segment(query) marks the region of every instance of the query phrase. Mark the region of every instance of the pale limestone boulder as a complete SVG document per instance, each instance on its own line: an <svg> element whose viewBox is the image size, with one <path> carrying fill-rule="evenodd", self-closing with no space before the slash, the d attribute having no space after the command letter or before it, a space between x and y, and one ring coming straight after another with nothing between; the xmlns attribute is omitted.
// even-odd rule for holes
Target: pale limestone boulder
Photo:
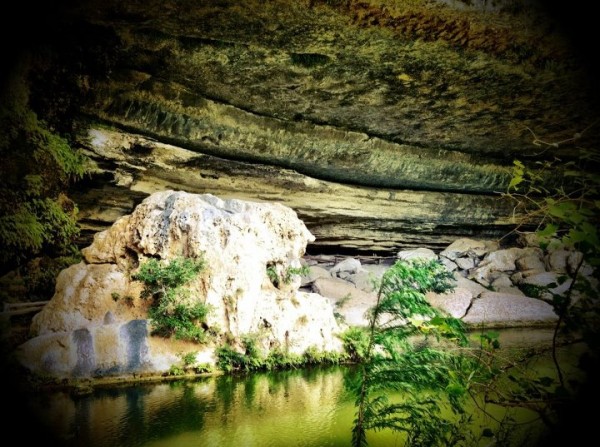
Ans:
<svg viewBox="0 0 600 447"><path fill-rule="evenodd" d="M348 276L346 279L355 285L357 288L366 292L372 292L377 291L382 278L385 273L391 266L391 264L383 263L385 264L363 264L362 270L354 274Z"/></svg>
<svg viewBox="0 0 600 447"><path fill-rule="evenodd" d="M572 250L561 249L551 251L547 254L545 259L547 268L548 271L552 271L558 273L567 273L568 258L572 254Z"/></svg>
<svg viewBox="0 0 600 447"><path fill-rule="evenodd" d="M470 326L490 328L511 327L522 327L545 326L554 324L558 318L551 305L538 299L508 294L493 292L488 291L480 295L478 299L473 300L471 307L461 321Z"/></svg>
<svg viewBox="0 0 600 447"><path fill-rule="evenodd" d="M542 272L537 274L526 276L521 282L521 284L529 284L544 287L554 284L559 285L560 283L560 275L555 272Z"/></svg>
<svg viewBox="0 0 600 447"><path fill-rule="evenodd" d="M311 285L316 279L321 278L327 278L332 277L328 270L320 266L316 265L310 265L307 274L302 276L301 281L301 286L303 287Z"/></svg>
<svg viewBox="0 0 600 447"><path fill-rule="evenodd" d="M533 254L535 255L528 255L518 258L515 262L517 269L521 271L537 271L542 272L546 270L546 266L543 260L543 255Z"/></svg>
<svg viewBox="0 0 600 447"><path fill-rule="evenodd" d="M147 303L138 298L142 288L140 284L131 282L127 273L122 271L116 264L86 264L81 262L65 269L58 275L54 296L42 310L33 317L30 329L31 334L35 336L64 331L68 332L85 327L103 325L106 313L110 312L117 321L123 322L139 318L145 318ZM126 302L125 297L134 297L137 304Z"/></svg>
<svg viewBox="0 0 600 447"><path fill-rule="evenodd" d="M489 290L478 283L462 276L459 272L454 272L453 276L455 280L454 286L454 290L446 293L440 294L432 292L427 292L426 297L427 301L433 306L443 311L456 318L462 318L466 313L473 300Z"/></svg>
<svg viewBox="0 0 600 447"><path fill-rule="evenodd" d="M455 271L459 268L457 264L453 261L445 257L441 256L440 255L439 259L442 265L444 265L447 270L451 272Z"/></svg>
<svg viewBox="0 0 600 447"><path fill-rule="evenodd" d="M92 244L83 250L84 262L63 271L59 277L55 295L47 306L34 317L32 328L34 334L42 338L52 333L60 334L70 357L76 352L78 365L85 359L91 363L84 368L73 366L72 360L65 366L53 362L54 367L49 369L38 363L30 368L59 376L99 371L103 374L133 372L122 364L112 367L105 366L113 363L110 350L97 348L107 337L101 328L107 323L123 326L135 321L146 321L149 302L139 297L143 284L132 279L140 264L151 256L167 261L181 256L205 258L206 267L188 286L190 302L200 302L212 307L206 323L211 331L237 340L246 335L253 335L265 352L276 347L298 355L310 347L328 351L341 351L343 345L337 336L341 330L335 319L333 306L328 299L317 294L300 292L301 277L288 273L290 268L298 268L308 242L313 241L314 237L292 209L276 203L256 203L237 200L222 200L210 194L190 194L185 192L163 191L148 196L131 214L118 220L113 227L96 235ZM162 343L153 343L150 328L141 337L148 348L145 362L137 364L140 370L162 372L173 362L181 348L173 344L172 352ZM73 338L75 333L84 334L86 350L74 348L79 339ZM20 351L35 346L39 354L42 339L35 338ZM195 344L188 343L187 351L204 349ZM272 281L272 271L278 272L279 281ZM152 349L158 345L162 346L160 353ZM119 355L121 362L128 361L126 356ZM65 353L53 357L64 359Z"/></svg>
<svg viewBox="0 0 600 447"><path fill-rule="evenodd" d="M491 252L486 255L479 265L481 267L489 266L490 270L497 271L512 271L516 270L516 260L525 254L522 248L513 247L512 248L504 249Z"/></svg>
<svg viewBox="0 0 600 447"><path fill-rule="evenodd" d="M321 295L328 297L335 307L336 311L342 318L345 324L349 326L367 326L368 320L365 313L376 304L377 296L376 292L366 292L356 288L352 283L335 278L319 278L313 284L313 290Z"/></svg>
<svg viewBox="0 0 600 447"><path fill-rule="evenodd" d="M457 258L455 262L459 269L464 270L469 270L475 267L475 261L473 258L467 257L460 257L462 258Z"/></svg>
<svg viewBox="0 0 600 447"><path fill-rule="evenodd" d="M525 294L517 287L513 283L510 277L506 273L501 273L498 277L491 282L490 286L493 291L506 294L520 295L525 296Z"/></svg>
<svg viewBox="0 0 600 447"><path fill-rule="evenodd" d="M460 257L469 256L482 257L494 248L493 243L481 240L477 240L466 238L460 238L452 243L440 253L440 255L453 261Z"/></svg>
<svg viewBox="0 0 600 447"><path fill-rule="evenodd" d="M425 297L429 304L434 307L441 310L454 318L462 318L466 313L470 305L473 298L473 294L469 289L457 287L454 291L441 294L430 292L426 293Z"/></svg>
<svg viewBox="0 0 600 447"><path fill-rule="evenodd" d="M362 290L366 292L372 292L376 290L381 279L381 275L371 271L364 270L348 276L346 280L354 284L357 289Z"/></svg>
<svg viewBox="0 0 600 447"><path fill-rule="evenodd" d="M355 285L348 281L332 277L328 278L322 277L324 278L318 278L312 283L312 291L328 298L334 302L337 302L359 292Z"/></svg>
<svg viewBox="0 0 600 447"><path fill-rule="evenodd" d="M415 248L417 249L403 250L397 253L397 259L402 260L409 260L416 259L431 260L438 259L438 255L432 250L427 248Z"/></svg>
<svg viewBox="0 0 600 447"><path fill-rule="evenodd" d="M579 268L578 274L586 277L590 277L594 272L594 268L590 265L584 261L582 262L583 257L583 253L576 251L572 251L569 255L567 259L567 268L568 272L572 277L575 273L580 263L582 264Z"/></svg>
<svg viewBox="0 0 600 447"><path fill-rule="evenodd" d="M490 287L491 283L499 276L500 272L495 269L494 265L488 264L468 271L467 278L475 281L483 286L487 288Z"/></svg>
<svg viewBox="0 0 600 447"><path fill-rule="evenodd" d="M454 273L454 278L456 281L455 287L458 289L466 289L471 293L474 298L489 290L480 284L470 279L466 278L462 276L457 272Z"/></svg>
<svg viewBox="0 0 600 447"><path fill-rule="evenodd" d="M362 270L363 270L360 260L353 258L347 258L337 263L331 268L329 269L329 273L333 276L342 276L339 274L343 273L354 274Z"/></svg>
<svg viewBox="0 0 600 447"><path fill-rule="evenodd" d="M531 252L521 248L515 247L498 250L487 253L476 268L470 270L468 276L486 287L491 287L492 283L506 272L513 273L517 270L516 261L525 256L530 256Z"/></svg>
<svg viewBox="0 0 600 447"><path fill-rule="evenodd" d="M17 348L15 353L21 364L41 376L56 377L83 377L140 373L156 370L156 366L148 348L147 320L132 320L126 323L121 323L83 327L73 331L49 332L29 340ZM168 370L168 366L160 370Z"/></svg>
<svg viewBox="0 0 600 447"><path fill-rule="evenodd" d="M363 267L364 270L376 278L381 279L384 274L388 271L393 264L389 263L384 263L380 264L364 264Z"/></svg>

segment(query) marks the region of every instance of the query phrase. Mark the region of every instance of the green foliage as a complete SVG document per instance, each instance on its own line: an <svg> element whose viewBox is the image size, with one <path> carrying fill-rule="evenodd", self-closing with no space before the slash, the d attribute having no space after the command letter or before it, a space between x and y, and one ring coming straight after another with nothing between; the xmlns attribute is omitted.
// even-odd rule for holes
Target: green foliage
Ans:
<svg viewBox="0 0 600 447"><path fill-rule="evenodd" d="M579 146L574 150L575 156L567 162L557 158L536 162L527 166L523 161L514 160L513 178L505 195L515 201L516 231L533 223L536 227L535 232L543 248L558 244L580 252L583 256L572 275L573 281L564 293L555 293L550 290L551 285L543 289L534 290L528 289L526 294L551 302L558 317L553 340L552 354L555 368L556 380L534 374L527 376L512 374L505 380L506 388L500 395L501 405L523 407L537 411L548 426L554 428L561 422L561 417L571 418L580 407L576 397L591 395L589 390L596 390L594 383L600 369L600 306L597 288L592 286L592 278L582 274L586 267L594 267L594 280L598 280L598 268L600 264L600 239L598 233L600 218L600 176L597 172L600 155L597 149L590 149ZM563 371L568 365L557 355L558 345L574 336L579 337L585 346L578 364L588 376L587 380L579 381L567 380ZM535 136L534 145L557 148L567 142L580 140L582 132L570 139L556 143L544 142ZM571 427L566 426L566 430L571 431Z"/></svg>
<svg viewBox="0 0 600 447"><path fill-rule="evenodd" d="M188 258L178 257L166 263L154 258L149 259L141 265L138 272L134 275L133 279L141 281L145 284L142 294L143 298L153 297L157 295L175 295L179 292L178 288L195 278L204 268L205 264L203 258Z"/></svg>
<svg viewBox="0 0 600 447"><path fill-rule="evenodd" d="M203 269L205 264L202 258L175 258L168 264L152 258L141 265L138 272L131 278L144 282L144 288L141 295L143 299L152 299L152 305L149 310L149 315L153 323L153 333L166 337L174 336L179 339L201 342L205 341L207 336L205 331L199 324L203 323L210 309L203 303L190 299L189 292L184 286L195 278Z"/></svg>
<svg viewBox="0 0 600 447"><path fill-rule="evenodd" d="M367 356L369 345L369 334L365 329L358 327L349 327L341 336L344 345L344 349L352 362L362 362Z"/></svg>
<svg viewBox="0 0 600 447"><path fill-rule="evenodd" d="M314 346L308 348L302 355L303 359L302 364L305 365L333 365L338 364L347 360L347 355L336 352L320 351Z"/></svg>
<svg viewBox="0 0 600 447"><path fill-rule="evenodd" d="M566 162L556 159L549 161L540 161L529 167L519 160L513 162L512 179L505 195L516 202L515 214L519 227L535 223L537 227L536 233L539 238L547 243L553 238L558 238L567 246L573 247L585 254L587 262L595 266L600 266L600 238L598 234L598 224L600 220L600 177L591 166L595 166L600 160L600 155L595 151L581 150L579 159Z"/></svg>
<svg viewBox="0 0 600 447"><path fill-rule="evenodd" d="M523 283L518 285L518 287L527 297L536 298L541 298L544 292L548 290L548 286L543 286L532 284Z"/></svg>
<svg viewBox="0 0 600 447"><path fill-rule="evenodd" d="M302 276L303 276L307 275L310 271L310 267L307 265L303 265L300 267L288 267L288 268L285 272L284 278L283 279L284 283L289 284L291 281L293 276L297 275Z"/></svg>
<svg viewBox="0 0 600 447"><path fill-rule="evenodd" d="M188 367L192 365L196 362L196 357L197 353L195 352L189 352L187 353L181 355L182 362L183 360L184 367Z"/></svg>
<svg viewBox="0 0 600 447"><path fill-rule="evenodd" d="M378 292L376 305L370 311L368 328L364 330L356 329L346 332L343 338L350 357L361 361L361 372L353 386L356 397L357 411L352 433L352 446L367 446L367 430L389 429L406 433L408 444L426 446L453 445L460 435L459 426L446 419L441 410L446 404L458 419L464 418L463 403L478 363L449 349L435 349L416 342L417 338L427 339L433 336L437 342L445 340L456 346L464 346L468 343L464 327L459 320L443 315L427 303L425 293L431 290L440 293L453 289L452 276L438 261L415 260L395 263L383 276ZM403 397L398 401L389 400L389 392L400 392Z"/></svg>
<svg viewBox="0 0 600 447"><path fill-rule="evenodd" d="M0 264L6 269L20 266L30 259L41 254L52 256L64 256L73 251L75 239L79 231L77 223L77 206L63 193L71 184L84 176L88 169L87 158L79 151L72 148L66 139L51 131L43 120L39 119L29 107L29 91L23 79L26 72L25 67L14 78L8 89L3 94L0 104L0 154L3 162L0 167Z"/></svg>
<svg viewBox="0 0 600 447"><path fill-rule="evenodd" d="M289 267L284 270L282 274L279 273L276 264L268 264L266 268L266 272L268 277L271 282L275 287L279 288L281 284L288 284L292 282L293 276L298 275L306 275L310 272L310 267L306 265L299 267Z"/></svg>
<svg viewBox="0 0 600 447"><path fill-rule="evenodd" d="M181 359L181 364L172 364L169 370L168 375L175 376L179 376L190 373L197 374L212 372L212 367L208 364L197 364L196 355L198 354L195 352L189 352L185 353L180 353L179 355Z"/></svg>
<svg viewBox="0 0 600 447"><path fill-rule="evenodd" d="M313 347L309 348L301 355L293 354L285 351L277 347L270 350L266 356L258 347L257 336L247 335L241 338L242 352L227 344L216 349L218 368L225 372L242 372L282 370L298 368L306 365L317 364L337 364L346 357L335 352L322 352Z"/></svg>
<svg viewBox="0 0 600 447"><path fill-rule="evenodd" d="M341 309L342 308L352 299L352 295L349 293L336 302L336 307Z"/></svg>
<svg viewBox="0 0 600 447"><path fill-rule="evenodd" d="M69 266L77 263L81 261L81 256L78 251L69 255L54 257L45 256L33 259L21 268L22 276L26 288L27 294L31 300L41 300L51 298L55 291L56 278L61 271Z"/></svg>
<svg viewBox="0 0 600 447"><path fill-rule="evenodd" d="M268 277L272 284L276 287L278 287L280 282L279 275L274 265L271 265L267 266L266 271Z"/></svg>

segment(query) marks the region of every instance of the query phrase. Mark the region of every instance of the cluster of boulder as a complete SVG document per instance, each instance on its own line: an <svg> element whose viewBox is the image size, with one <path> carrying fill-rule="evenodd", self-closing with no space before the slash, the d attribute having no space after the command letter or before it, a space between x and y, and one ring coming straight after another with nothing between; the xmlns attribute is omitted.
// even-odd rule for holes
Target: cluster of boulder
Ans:
<svg viewBox="0 0 600 447"><path fill-rule="evenodd" d="M575 271L591 276L590 266L580 264L581 254L564 247L541 247L531 238L521 247L501 248L495 242L459 239L439 253L424 249L400 251L394 259L381 258L367 259L306 255L307 244L316 239L291 208L276 203L223 200L213 195L168 190L151 194L130 214L119 219L107 230L97 233L92 244L82 250L83 261L60 272L54 296L32 320L32 338L17 348L17 356L22 365L36 374L56 378L78 378L163 374L180 362L184 354L194 353L196 363L216 364L216 349L226 343L244 353L243 337L252 336L264 353L277 349L298 355L309 349L341 353L343 347L339 335L349 326L366 325L365 313L376 301L376 282L394 261L414 258L437 259L455 274L456 287L451 293L427 295L430 303L473 326L506 327L550 325L558 318L547 300L526 296L524 285L549 286L553 293L565 292ZM206 268L186 286L188 291L180 299L203 304L212 309L202 324L211 340L203 344L155 335L149 311L152 301L144 298L144 286L135 274L151 258L167 263L181 257L202 257L206 262Z"/></svg>
<svg viewBox="0 0 600 447"><path fill-rule="evenodd" d="M452 292L441 294L430 293L426 296L431 304L462 320L469 326L490 328L525 327L552 325L558 318L551 304L554 295L564 295L571 286L575 273L586 276L593 284L593 269L582 261L582 254L569 248L555 240L544 244L531 233L519 238L518 246L501 248L498 242L463 238L455 241L440 253L424 248L400 251L394 259L380 259L363 262L358 258L337 259L331 256L312 257L304 260L311 270L302 280L302 286L330 299L336 307L336 312L350 325L366 325L364 312L376 302L376 283L392 262L417 258L439 260L454 276L457 285ZM577 291L572 290L573 297L577 299Z"/></svg>

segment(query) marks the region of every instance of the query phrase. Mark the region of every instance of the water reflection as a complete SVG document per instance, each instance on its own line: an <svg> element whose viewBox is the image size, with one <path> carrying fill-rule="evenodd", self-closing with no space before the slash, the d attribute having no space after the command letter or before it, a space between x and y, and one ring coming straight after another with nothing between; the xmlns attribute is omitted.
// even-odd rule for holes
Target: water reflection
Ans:
<svg viewBox="0 0 600 447"><path fill-rule="evenodd" d="M185 381L104 389L97 389L92 395L74 396L62 391L31 398L30 403L41 422L67 446L105 447L162 446L293 446L327 446L348 445L351 421L353 412L352 399L344 389L344 375L348 372L347 368L315 369L251 375L247 377L224 376Z"/></svg>
<svg viewBox="0 0 600 447"><path fill-rule="evenodd" d="M238 376L226 375L195 380L144 384L107 388L98 388L90 395L76 396L64 391L34 395L29 401L30 406L44 428L60 439L61 447L185 447L189 446L284 447L298 446L311 447L346 447L350 444L352 423L354 416L354 398L347 390L347 382L355 372L350 367L330 367ZM402 439L392 432L378 432L368 434L369 445L374 447L402 445ZM514 339L517 346L523 339L522 334L518 334ZM490 421L479 421L483 428Z"/></svg>

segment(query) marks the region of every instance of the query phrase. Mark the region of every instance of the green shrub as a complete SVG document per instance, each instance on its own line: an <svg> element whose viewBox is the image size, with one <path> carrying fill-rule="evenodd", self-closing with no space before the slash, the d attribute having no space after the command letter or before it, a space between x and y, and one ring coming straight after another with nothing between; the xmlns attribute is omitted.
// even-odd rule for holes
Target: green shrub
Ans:
<svg viewBox="0 0 600 447"><path fill-rule="evenodd" d="M88 159L78 150L71 147L67 139L53 132L29 107L29 91L24 79L25 72L19 72L0 99L0 155L3 161L0 165L0 265L4 270L21 266L29 260L43 254L52 257L70 255L75 249L75 239L80 231L77 222L77 206L64 194L68 187L85 175L89 168Z"/></svg>
<svg viewBox="0 0 600 447"><path fill-rule="evenodd" d="M325 352L319 351L314 347L309 348L301 355L289 353L278 347L271 350L266 356L261 353L257 345L257 340L255 336L247 335L242 338L242 344L244 348L244 353L240 353L230 345L224 345L217 349L217 364L219 369L225 372L242 372L261 371L284 370L298 368L306 365L325 364L337 364L341 361L346 359L346 355L335 352Z"/></svg>
<svg viewBox="0 0 600 447"><path fill-rule="evenodd" d="M288 284L291 282L294 275L306 275L310 272L310 267L306 265L299 267L289 267L285 270L281 276L280 275L277 270L276 264L269 263L266 268L266 272L269 279L274 286L278 288L282 284Z"/></svg>
<svg viewBox="0 0 600 447"><path fill-rule="evenodd" d="M140 265L139 272L131 277L144 283L144 288L141 294L142 298L153 300L149 312L153 325L153 333L165 337L174 336L179 339L200 342L205 342L207 337L205 329L201 325L211 309L203 303L197 302L190 303L189 290L185 289L185 285L195 278L204 267L204 262L202 258L176 258L167 264L156 259L151 259Z"/></svg>
<svg viewBox="0 0 600 447"><path fill-rule="evenodd" d="M344 332L341 337L344 344L345 351L351 361L355 362L359 362L366 358L369 342L368 334L365 329L358 327L351 327Z"/></svg>

